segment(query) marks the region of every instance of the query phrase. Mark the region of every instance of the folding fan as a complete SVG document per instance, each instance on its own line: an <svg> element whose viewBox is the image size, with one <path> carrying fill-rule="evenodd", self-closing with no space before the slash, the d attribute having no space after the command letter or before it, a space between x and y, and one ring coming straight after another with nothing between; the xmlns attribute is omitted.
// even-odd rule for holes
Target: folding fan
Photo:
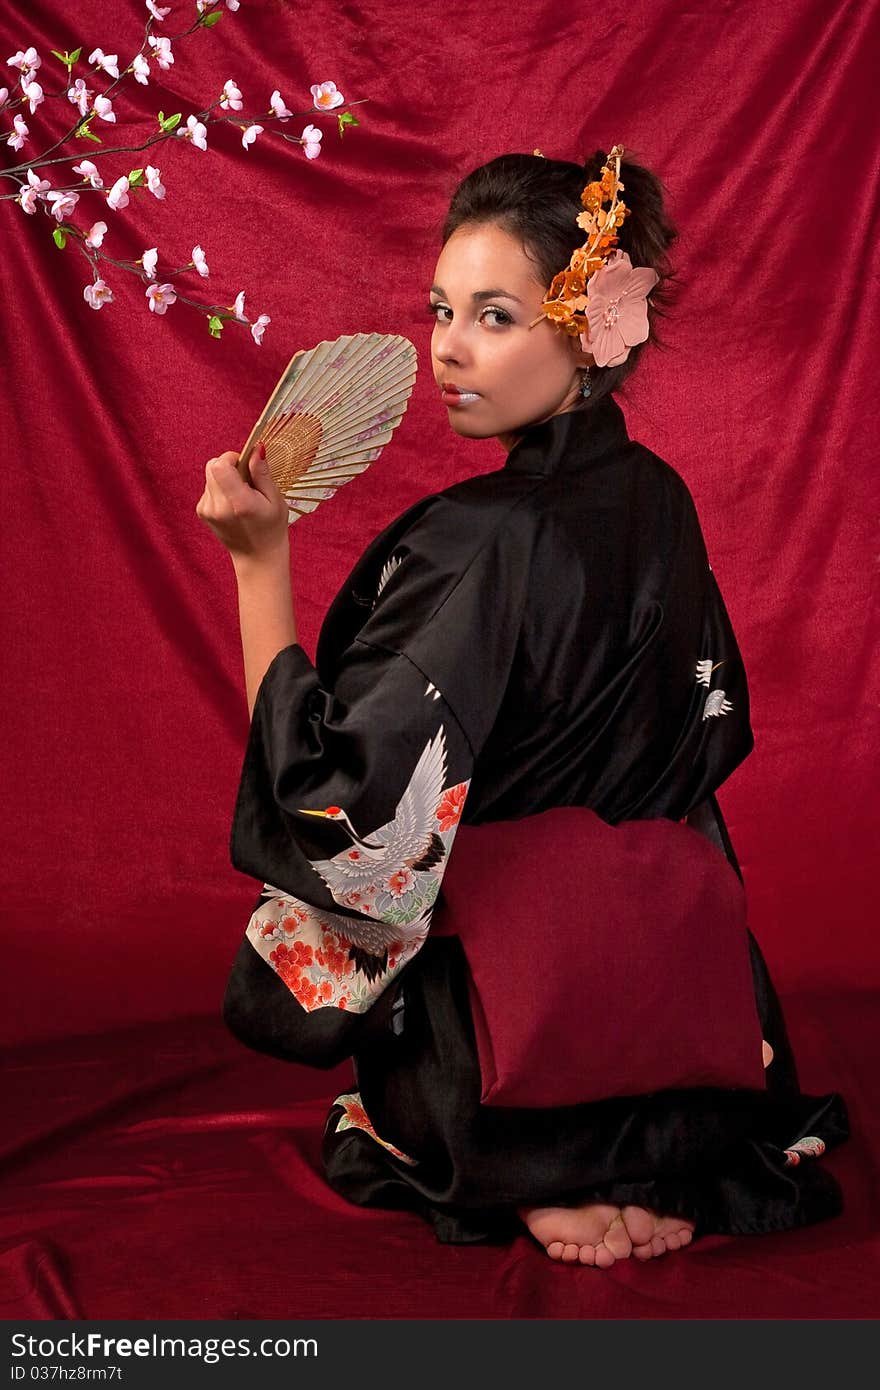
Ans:
<svg viewBox="0 0 880 1390"><path fill-rule="evenodd" d="M288 502L289 524L310 512L378 458L405 412L418 369L415 346L404 336L360 333L337 338L300 351L291 358L241 452L237 469L249 481L248 459L252 448L262 438L270 473Z"/></svg>

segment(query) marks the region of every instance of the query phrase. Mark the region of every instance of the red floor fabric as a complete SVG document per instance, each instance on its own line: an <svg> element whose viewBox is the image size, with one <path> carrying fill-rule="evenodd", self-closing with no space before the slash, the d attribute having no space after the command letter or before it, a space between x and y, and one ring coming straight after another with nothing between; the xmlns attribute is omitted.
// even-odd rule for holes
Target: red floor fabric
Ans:
<svg viewBox="0 0 880 1390"><path fill-rule="evenodd" d="M185 264L201 243L211 274L180 277L181 293L211 304L247 289L246 310L272 314L261 348L232 326L215 342L202 316L179 302L157 318L135 277L101 263L116 300L94 312L81 297L91 271L79 251L53 243L54 219L2 202L4 504L7 813L0 843L1 943L16 956L15 981L0 1017L4 1041L39 1040L218 1009L225 968L245 929L255 886L228 865L228 826L248 728L234 578L227 553L194 514L209 456L242 444L292 352L347 332L406 333L419 351L419 375L404 421L377 463L293 529L291 570L299 635L310 657L327 605L369 540L419 496L502 464L499 444L456 437L436 396L425 302L440 248L438 228L454 187L469 169L507 150L578 159L619 139L662 177L681 239L674 249L683 293L662 329L666 351L647 354L620 398L629 431L679 470L691 489L749 675L755 750L719 795L748 889L750 922L780 987L880 988L871 806L876 784L878 644L867 624L875 566L880 399L875 382L877 273L873 5L804 0L697 7L674 0L609 0L598 13L567 6L563 23L544 6L446 3L441 13L410 1L244 3L176 46L174 67L118 89L118 128L97 121L105 147L127 142L156 112L201 111L235 77L251 113L278 87L291 111L310 106L309 84L333 79L363 124L340 139L330 117L317 160L266 132L245 152L237 130L209 125L207 152L180 140L152 148L168 197L137 196L118 214L84 193L74 215L104 216L107 255L135 259L157 245L160 268ZM22 7L0 0L0 61L33 43L43 58L47 93L64 73L51 49L136 53L148 11L122 0L40 0ZM53 130L46 101L28 120L37 154ZM829 189L845 188L845 234L831 227ZM157 32L179 33L187 10L178 6ZM114 175L132 169L130 154L105 159Z"/></svg>
<svg viewBox="0 0 880 1390"><path fill-rule="evenodd" d="M783 1001L806 1090L842 1089L850 1108L854 1136L824 1159L843 1185L847 1208L840 1217L799 1231L742 1238L711 1236L643 1265L629 1258L607 1271L555 1264L525 1234L508 1246L441 1246L420 1216L353 1207L325 1186L318 1149L329 1101L352 1080L347 1066L322 1074L244 1050L215 1018L195 1018L10 1052L6 1066L11 1093L0 1161L0 1319L313 1318L863 1318L880 1316L880 1178L876 1157L880 1132L876 1103L876 996L850 995L797 996Z"/></svg>

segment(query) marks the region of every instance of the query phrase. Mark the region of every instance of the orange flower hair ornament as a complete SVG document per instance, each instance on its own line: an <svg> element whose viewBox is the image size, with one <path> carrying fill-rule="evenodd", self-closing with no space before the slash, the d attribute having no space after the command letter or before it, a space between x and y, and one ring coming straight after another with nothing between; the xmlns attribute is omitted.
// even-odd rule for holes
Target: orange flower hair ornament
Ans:
<svg viewBox="0 0 880 1390"><path fill-rule="evenodd" d="M585 243L573 252L568 267L555 276L545 296L538 316L528 326L532 328L546 317L568 335L579 336L583 350L591 352L596 366L617 366L626 360L632 347L648 339L647 295L660 279L656 271L648 267L633 267L629 255L617 247L617 230L631 211L617 196L625 188L619 177L623 145L615 145L609 152L599 180L587 184L580 195L584 210L575 220L587 232Z"/></svg>

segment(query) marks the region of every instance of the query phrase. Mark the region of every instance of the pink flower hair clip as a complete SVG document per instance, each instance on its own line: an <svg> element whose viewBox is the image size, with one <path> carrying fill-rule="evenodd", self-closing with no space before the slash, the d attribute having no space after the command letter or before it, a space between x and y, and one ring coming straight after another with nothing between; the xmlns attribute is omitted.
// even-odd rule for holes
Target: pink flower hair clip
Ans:
<svg viewBox="0 0 880 1390"><path fill-rule="evenodd" d="M617 248L617 229L631 212L617 196L624 187L619 177L623 145L616 145L610 150L599 180L587 184L580 197L585 210L575 220L587 233L584 244L573 252L568 267L555 276L545 296L538 316L528 325L531 329L545 317L571 336L579 336L582 348L592 353L596 367L621 365L627 358L632 347L648 339L647 297L660 278L652 267L633 267L628 253Z"/></svg>

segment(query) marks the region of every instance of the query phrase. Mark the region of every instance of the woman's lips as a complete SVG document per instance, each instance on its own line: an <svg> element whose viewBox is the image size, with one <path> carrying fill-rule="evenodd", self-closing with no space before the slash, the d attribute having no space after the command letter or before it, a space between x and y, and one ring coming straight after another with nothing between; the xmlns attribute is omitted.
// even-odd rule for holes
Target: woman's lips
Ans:
<svg viewBox="0 0 880 1390"><path fill-rule="evenodd" d="M453 390L448 390L445 388L441 388L441 398L444 403L450 405L464 405L471 404L482 398L478 393Z"/></svg>

